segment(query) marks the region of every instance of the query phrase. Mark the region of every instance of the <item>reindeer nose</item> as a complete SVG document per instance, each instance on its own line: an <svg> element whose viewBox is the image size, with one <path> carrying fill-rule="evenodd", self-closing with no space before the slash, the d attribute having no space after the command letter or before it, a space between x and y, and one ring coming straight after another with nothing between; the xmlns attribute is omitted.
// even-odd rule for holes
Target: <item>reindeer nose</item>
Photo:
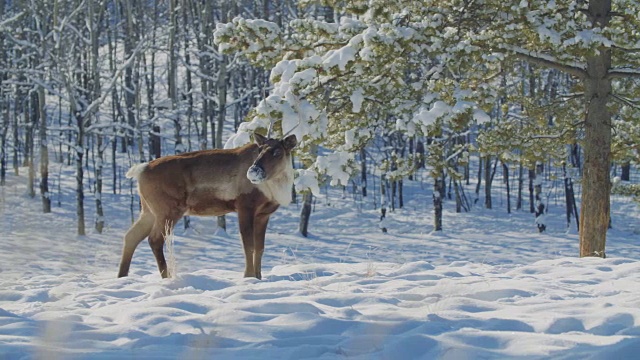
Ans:
<svg viewBox="0 0 640 360"><path fill-rule="evenodd" d="M262 183L265 179L266 178L266 174L264 170L260 166L254 165L248 169L247 173L247 177L250 181L251 183L256 184Z"/></svg>

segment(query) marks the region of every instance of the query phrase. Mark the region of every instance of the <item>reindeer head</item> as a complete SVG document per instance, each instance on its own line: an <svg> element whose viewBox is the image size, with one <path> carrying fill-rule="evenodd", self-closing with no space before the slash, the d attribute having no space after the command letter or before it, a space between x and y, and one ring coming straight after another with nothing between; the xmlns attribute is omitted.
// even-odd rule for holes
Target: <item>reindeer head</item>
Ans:
<svg viewBox="0 0 640 360"><path fill-rule="evenodd" d="M295 135L290 135L281 140L267 138L254 132L255 143L259 146L259 155L247 172L247 178L254 184L259 184L284 173L291 164L291 150L297 145L297 140Z"/></svg>

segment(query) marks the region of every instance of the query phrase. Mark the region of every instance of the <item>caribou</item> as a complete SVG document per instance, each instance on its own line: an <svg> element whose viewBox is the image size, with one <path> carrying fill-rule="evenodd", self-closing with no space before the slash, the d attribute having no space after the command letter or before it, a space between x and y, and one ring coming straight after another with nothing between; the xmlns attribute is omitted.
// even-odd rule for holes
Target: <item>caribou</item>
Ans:
<svg viewBox="0 0 640 360"><path fill-rule="evenodd" d="M160 275L164 278L171 276L168 271L163 249L166 236L170 233L178 220L185 215L208 216L218 216L237 211L240 233L245 255L245 267L244 276L261 279L261 266L266 230L270 216L282 205L288 205L291 201L293 174L291 153L297 142L295 135L286 136L281 139L273 139L254 132L254 142L234 149L214 149L197 151L162 157L149 162L135 165L125 174L127 178L137 179L141 208L140 216L125 235L118 277L127 276L135 249L143 239L147 238L156 260Z"/></svg>

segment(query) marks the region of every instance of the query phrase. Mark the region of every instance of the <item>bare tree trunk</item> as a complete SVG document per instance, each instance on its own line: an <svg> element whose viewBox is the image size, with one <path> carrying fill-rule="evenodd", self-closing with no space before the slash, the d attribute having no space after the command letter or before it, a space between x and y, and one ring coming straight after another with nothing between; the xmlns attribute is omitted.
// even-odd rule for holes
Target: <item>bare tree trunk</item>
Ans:
<svg viewBox="0 0 640 360"><path fill-rule="evenodd" d="M401 179L397 182L398 196L398 206L401 210L402 209L404 204L403 197L403 180Z"/></svg>
<svg viewBox="0 0 640 360"><path fill-rule="evenodd" d="M566 209L567 229L571 228L570 227L571 221L571 217L575 215L577 229L579 230L579 220L573 188L573 182L566 168L566 164L563 163L564 186L565 190L565 203Z"/></svg>
<svg viewBox="0 0 640 360"><path fill-rule="evenodd" d="M528 170L529 180L529 188L528 186L529 193L529 197L530 213L535 213L535 203L534 198L535 200L534 191L535 170L536 169L530 169Z"/></svg>
<svg viewBox="0 0 640 360"><path fill-rule="evenodd" d="M124 93L126 112L127 123L130 128L137 128L137 123L135 113L135 97L138 89L136 87L137 82L134 79L134 75L133 66L128 66L124 71ZM135 15L133 8L136 3L128 1L120 0L121 13L125 20L124 52L125 58L129 58L133 53L134 48L133 44L137 36L135 28L136 20L134 20ZM123 153L127 152L127 147L133 143L133 134L127 131L121 144Z"/></svg>
<svg viewBox="0 0 640 360"><path fill-rule="evenodd" d="M361 186L362 196L365 197L367 196L367 173L366 156L366 152L364 148L364 147L360 149L361 173Z"/></svg>
<svg viewBox="0 0 640 360"><path fill-rule="evenodd" d="M518 210L522 209L522 199L523 181L524 183L523 174L523 166L521 162L520 162L518 166L518 188L516 204L516 210Z"/></svg>
<svg viewBox="0 0 640 360"><path fill-rule="evenodd" d="M463 204L462 203L462 198L460 192L460 186L459 188L458 183L455 179L453 184L454 188L455 199L456 207L456 213L461 213Z"/></svg>
<svg viewBox="0 0 640 360"><path fill-rule="evenodd" d="M478 181L475 188L475 192L476 198L475 196L474 204L478 202L479 198L479 194L482 182L483 162L484 162L482 157L478 157L478 173L477 177Z"/></svg>
<svg viewBox="0 0 640 360"><path fill-rule="evenodd" d="M545 209L545 205L542 198L542 188L543 172L544 166L542 162L537 162L535 170L534 188L535 200L535 221L539 232L541 233L546 230L546 226L544 217Z"/></svg>
<svg viewBox="0 0 640 360"><path fill-rule="evenodd" d="M511 201L509 172L509 168L507 164L503 163L503 175L504 181L506 185L506 189L507 207L507 211L510 215L511 211Z"/></svg>
<svg viewBox="0 0 640 360"><path fill-rule="evenodd" d="M35 129L38 123L38 118L40 113L38 103L38 96L37 92L33 91L29 95L29 111L25 115L25 119L29 117L29 122L27 123L25 149L25 161L28 168L28 179L27 190L29 197L34 198L35 196L35 168L34 164L35 154L35 150L34 137Z"/></svg>
<svg viewBox="0 0 640 360"><path fill-rule="evenodd" d="M571 228L570 227L572 214L573 214L572 203L570 198L569 183L569 178L566 169L566 165L563 164L564 181L565 195L566 215L567 225L567 229Z"/></svg>
<svg viewBox="0 0 640 360"><path fill-rule="evenodd" d="M396 163L396 159L394 155L392 155L391 160L391 170L394 175L393 179L390 182L390 199L391 211L395 213L395 208L397 192L397 182L395 176L397 168Z"/></svg>
<svg viewBox="0 0 640 360"><path fill-rule="evenodd" d="M78 111L73 111L76 120L77 134L75 145L76 151L75 161L76 167L76 200L77 222L77 235L86 235L85 224L84 199L84 189L83 191L84 177L83 161L84 155L84 130L83 117Z"/></svg>
<svg viewBox="0 0 640 360"><path fill-rule="evenodd" d="M571 153L570 160L571 158L572 167L580 169L582 169L582 164L580 154L580 146L576 143L571 145Z"/></svg>
<svg viewBox="0 0 640 360"><path fill-rule="evenodd" d="M191 1L190 3L195 9L191 12L200 16L197 20L198 28L195 33L197 43L199 60L198 60L200 73L203 75L200 78L201 106L199 144L200 149L206 149L208 146L208 130L210 123L213 127L213 116L214 110L211 98L213 89L212 77L213 61L209 48L211 45L213 37L214 20L213 18L214 14L213 7L214 2L210 1L200 2ZM213 140L211 145L215 146L215 141ZM212 139L215 137L212 130Z"/></svg>
<svg viewBox="0 0 640 360"><path fill-rule="evenodd" d="M177 19L178 15L177 11L177 0L170 0L170 5L169 14L170 18L169 27L169 38L168 49L169 53L168 60L168 76L167 74L168 97L172 102L172 110L175 110L178 98L177 93L177 68L176 39L176 34L178 30L178 26Z"/></svg>
<svg viewBox="0 0 640 360"><path fill-rule="evenodd" d="M484 166L485 189L485 209L492 209L492 186L491 167L492 161L490 156L485 157Z"/></svg>
<svg viewBox="0 0 640 360"><path fill-rule="evenodd" d="M97 154L98 160L96 165L95 163L95 176L96 180L95 199L96 209L95 230L101 234L104 228L105 221L104 218L104 212L102 200L102 196L103 178L102 180L104 158L103 135L101 134L97 134Z"/></svg>
<svg viewBox="0 0 640 360"><path fill-rule="evenodd" d="M4 93L0 89L0 111L2 111L2 129L0 133L0 186L4 186L6 183L6 176L7 164L6 160L7 154L7 145L6 140L9 127L9 106L6 105L7 103Z"/></svg>
<svg viewBox="0 0 640 360"><path fill-rule="evenodd" d="M434 231L441 231L442 229L443 202L442 195L441 195L444 184L441 176L436 176L434 179L433 204L434 206Z"/></svg>
<svg viewBox="0 0 640 360"><path fill-rule="evenodd" d="M408 146L409 144L408 152L408 156L414 164L414 167L417 159L417 157L414 148L415 140L415 136L414 138L413 136L408 138ZM408 180L413 182L414 178L414 173L412 172L408 174Z"/></svg>
<svg viewBox="0 0 640 360"><path fill-rule="evenodd" d="M149 156L150 160L158 158L162 155L160 132L160 128L155 117L156 113L155 108L155 99L154 101L156 79L155 68L155 57L156 52L152 51L150 55L150 60L147 65L146 56L143 55L142 59L144 60L144 68L148 69L143 77L145 82L147 97L147 117L151 124L151 128L149 132L149 145L150 143ZM158 14L159 12L157 0L154 5L154 12L151 29L152 33L152 47L156 47L156 33L158 21Z"/></svg>
<svg viewBox="0 0 640 360"><path fill-rule="evenodd" d="M621 165L621 180L626 181L630 181L630 174L631 164L628 162L627 162Z"/></svg>
<svg viewBox="0 0 640 360"><path fill-rule="evenodd" d="M216 148L223 148L224 145L222 141L223 128L226 118L226 108L227 86L227 61L226 56L223 56L219 65L218 82L218 115L215 142ZM218 228L226 230L226 218L224 215L218 216L217 221ZM226 21L225 8L223 5L223 21Z"/></svg>
<svg viewBox="0 0 640 360"><path fill-rule="evenodd" d="M425 147L423 142L424 141L418 140L416 144L416 150L415 150L419 157L418 158L417 168L419 169L425 167L425 158L426 160L425 154L426 152Z"/></svg>
<svg viewBox="0 0 640 360"><path fill-rule="evenodd" d="M117 138L118 130L117 123L122 123L124 118L123 112L121 106L117 88L114 86L111 91L111 116L114 122L113 135L111 140L112 190L113 195L117 193L117 178L118 174L117 169ZM114 24L110 29L107 30L108 56L110 76L115 76L116 72L115 58L117 51L117 41L113 41L117 36L117 28ZM107 12L108 17L107 21L109 24L113 24L113 19L111 17L111 12Z"/></svg>
<svg viewBox="0 0 640 360"><path fill-rule="evenodd" d="M100 25L97 21L101 18L102 7L95 4L94 0L88 0L88 9L87 24L89 28L90 36L90 70L88 75L90 78L90 84L89 88L92 100L98 100L101 96L101 87L100 70L98 66L100 40ZM96 140L98 160L94 167L94 172L96 184L94 191L95 195L96 215L94 227L98 233L102 233L105 221L102 199L104 156L103 136L102 130L97 130Z"/></svg>
<svg viewBox="0 0 640 360"><path fill-rule="evenodd" d="M386 226L387 220L386 222L387 204L387 191L386 193L387 186L387 182L386 175L382 174L380 179L381 203L380 228L383 233L387 233L388 230Z"/></svg>
<svg viewBox="0 0 640 360"><path fill-rule="evenodd" d="M309 191L305 191L303 195L302 207L301 210L299 228L300 233L305 237L309 236L308 235L308 228L310 219L311 211L311 206L313 198L313 194Z"/></svg>
<svg viewBox="0 0 640 360"><path fill-rule="evenodd" d="M8 77L6 71L0 69L0 109L2 120L0 135L0 186L4 186L6 181L6 175L7 165L6 161L7 153L7 135L10 127L9 114L9 99L2 84L4 84ZM4 32L0 32L0 64L7 64L7 54L5 50L5 36ZM5 1L0 1L0 18L4 19L5 11Z"/></svg>
<svg viewBox="0 0 640 360"><path fill-rule="evenodd" d="M149 138L150 148L149 150L150 160L158 158L162 156L161 144L160 131L160 126L153 124L149 133Z"/></svg>
<svg viewBox="0 0 640 360"><path fill-rule="evenodd" d="M215 140L215 144L216 148L221 148L224 146L222 137L223 133L224 125L226 121L227 87L227 61L226 56L224 56L219 65L218 82L217 90L218 88L218 106L216 135Z"/></svg>
<svg viewBox="0 0 640 360"><path fill-rule="evenodd" d="M188 140L188 152L193 150L191 143L191 128L193 124L194 101L193 90L193 83L192 78L190 49L189 38L189 28L187 25L189 20L188 15L189 8L186 0L181 0L181 7L183 18L183 24L185 27L183 30L183 37L182 39L183 43L184 59L186 67L185 72L185 80L187 104L186 113L188 132L187 138ZM196 126L196 132L197 130L197 124Z"/></svg>
<svg viewBox="0 0 640 360"><path fill-rule="evenodd" d="M44 213L51 213L51 204L48 181L49 175L49 160L47 134L47 121L45 105L45 92L44 87L39 86L37 91L38 93L38 103L40 123L39 133L40 147L40 191Z"/></svg>

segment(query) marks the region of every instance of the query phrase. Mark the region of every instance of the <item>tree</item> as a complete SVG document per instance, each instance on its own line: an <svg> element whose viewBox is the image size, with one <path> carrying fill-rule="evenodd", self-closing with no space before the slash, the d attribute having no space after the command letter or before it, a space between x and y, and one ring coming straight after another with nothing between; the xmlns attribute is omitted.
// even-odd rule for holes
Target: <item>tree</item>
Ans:
<svg viewBox="0 0 640 360"><path fill-rule="evenodd" d="M573 82L563 82L555 70L537 70L525 63L517 61L512 68L514 74L509 74L513 81L503 81L502 89L503 95L493 112L500 115L495 117L490 126L480 131L477 142L480 152L496 155L503 164L519 164L521 169L525 166L529 171L529 196L530 212L535 214L537 227L540 232L545 231L544 217L545 207L542 197L542 164L549 160L559 164L568 157L567 144L575 140L576 125L572 115L579 111L574 103L564 99L573 97L564 95L571 92ZM524 76L518 77L513 75L521 72ZM519 202L521 185L519 184ZM487 184L492 177L488 176Z"/></svg>
<svg viewBox="0 0 640 360"><path fill-rule="evenodd" d="M9 67L9 63L7 57L7 45L5 45L5 39L6 37L3 31L0 31L0 68L3 68L0 71L0 117L2 120L2 130L0 130L0 186L4 186L6 181L6 175L7 139L8 131L10 127L9 118L10 105L9 104L9 90L6 85L8 77L7 71L5 69ZM5 9L6 5L3 0L0 4L0 19L5 19Z"/></svg>
<svg viewBox="0 0 640 360"><path fill-rule="evenodd" d="M461 135L473 119L482 118L483 111L473 106L476 94L460 90L459 82L440 65L436 55L448 56L449 41L438 44L429 44L429 38L439 33L437 27L427 27L418 32L410 27L412 21L429 17L429 9L413 2L373 2L368 10L365 5L345 6L332 2L325 2L339 13L368 13L361 19L345 18L338 24L312 19L290 20L286 34L276 24L260 20L236 18L230 23L218 26L215 36L221 50L228 53L240 51L255 64L273 68L270 76L275 90L257 106L250 123L239 126L239 132L244 133L265 127L274 120L283 133L292 132L302 141L299 153L303 158L309 154L309 145L316 143L334 151L334 161L328 167L324 157L319 157L310 167L319 175L329 175L335 183L345 185L349 175L354 172L353 154L357 152L373 138L398 130L410 137L420 134L431 136L433 145L442 149L429 159L441 169L432 172L437 187L446 172L454 172L449 166L450 161L462 153L464 146L458 146L453 139Z"/></svg>
<svg viewBox="0 0 640 360"><path fill-rule="evenodd" d="M585 116L583 149L584 153L583 191L580 218L580 256L596 256L605 257L606 234L609 224L610 208L609 195L610 191L609 166L611 159L612 133L611 129L612 115L610 108L615 97L612 86L613 81L621 78L640 77L640 61L629 56L638 40L639 35L632 30L639 25L637 14L640 9L638 3L630 1L617 1L613 10L611 0L590 0L585 8L580 3L568 2L566 5L574 19L569 23L571 31L562 34L563 44L552 49L557 56L552 60L516 50L515 54L526 60L552 67L575 76L582 82ZM565 11L559 3L554 13L560 14ZM565 20L564 24L556 23L557 28L563 28L567 25ZM538 20L550 19L548 15ZM547 42L546 48L550 48L551 42ZM560 34L556 28L554 33Z"/></svg>
<svg viewBox="0 0 640 360"><path fill-rule="evenodd" d="M517 57L531 63L555 69L571 75L578 81L577 86L582 93L582 113L584 117L584 136L582 143L584 151L583 191L580 218L580 256L596 256L605 257L606 234L609 223L610 199L609 165L611 160L612 126L611 106L621 95L614 92L612 84L631 77L640 78L640 61L633 54L639 51L637 47L639 35L634 29L639 25L638 13L640 5L633 1L615 1L613 8L611 0L592 0L587 2L569 1L558 1L551 3L541 1L521 2L520 6L508 5L506 11L514 16L507 23L500 21L493 24L493 33L501 31L505 49ZM504 35L504 26L513 25L518 36ZM526 36L519 36L522 30ZM623 91L628 89L618 88Z"/></svg>
<svg viewBox="0 0 640 360"><path fill-rule="evenodd" d="M379 102L385 105L385 112L402 119L418 112L421 107L439 97L452 105L448 113L457 114L481 110L485 102L496 97L492 90L492 77L505 61L514 57L535 65L552 68L576 78L576 91L583 95L573 101L582 103L581 112L584 119L584 163L580 239L580 256L605 256L606 233L609 222L609 166L611 158L611 104L622 96L613 92L612 83L629 78L640 78L640 62L638 55L639 3L629 0L616 1L613 8L611 0L574 1L570 0L505 2L494 0L479 2L439 1L367 1L345 2L326 0L317 3L333 7L337 13L359 15L345 18L340 24L304 19L291 21L292 35L286 36L275 23L237 19L217 29L216 41L225 52L241 51L256 63L274 67L271 76L275 91L259 107L253 123L239 130L250 131L261 126L260 115L281 120L285 130L292 129L301 117L302 124L294 131L307 142L323 140L326 145L338 133L357 128L372 129L374 125L369 117L365 126L350 114L344 100L352 98L367 100L354 107L369 115ZM353 147L343 141L334 151L352 151Z"/></svg>

